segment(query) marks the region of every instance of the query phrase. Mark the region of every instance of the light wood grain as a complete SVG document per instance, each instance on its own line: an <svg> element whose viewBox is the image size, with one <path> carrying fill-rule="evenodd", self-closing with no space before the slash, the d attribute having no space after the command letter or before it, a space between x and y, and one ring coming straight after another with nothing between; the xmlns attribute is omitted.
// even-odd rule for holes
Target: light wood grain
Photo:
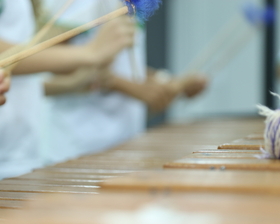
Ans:
<svg viewBox="0 0 280 224"><path fill-rule="evenodd" d="M107 180L101 184L102 189L126 191L130 190L135 191L158 192L163 192L170 193L174 191L207 192L227 192L238 193L263 194L261 193L280 195L280 172L272 172L264 171L260 172L248 171L217 171L193 170L166 170L164 171L155 171L135 173L120 177Z"/></svg>
<svg viewBox="0 0 280 224"><path fill-rule="evenodd" d="M207 158L224 159L256 159L256 156L260 154L261 153L234 153L219 153L204 152L200 153L194 153L187 156L189 158Z"/></svg>
<svg viewBox="0 0 280 224"><path fill-rule="evenodd" d="M224 159L206 158L208 159L200 158L186 158L171 162L164 165L165 168L184 169L220 169L225 170L223 169L232 170L253 170L258 171L262 170L273 171L280 171L280 160L260 159Z"/></svg>
<svg viewBox="0 0 280 224"><path fill-rule="evenodd" d="M79 220L75 223L92 223L101 214L107 214L117 208L124 212L129 212L133 209L140 209L150 203L170 206L189 215L198 214L196 218L201 217L209 217L209 212L220 220L214 223L263 223L277 223L279 202L278 171L247 171L227 170L229 165L239 163L240 159L235 157L249 157L251 159L241 159L249 166L259 160L250 157L259 150L217 150L217 146L227 142L231 143L236 139L245 139L250 133L261 133L264 128L263 119L253 118L237 118L203 120L184 124L172 124L153 129L138 136L134 139L106 151L91 155L86 155L76 159L40 169L25 175L0 181L0 200L6 209L0 209L0 224L3 219L4 210L14 210L24 207L20 216L13 213L12 217L19 217L16 224L29 223L39 223L43 220L49 224L53 224L62 218L63 208L69 206L73 212L69 212ZM207 156L198 161L210 161L211 167L216 161L217 169L212 171L207 168L183 169L163 169L164 164L179 161L187 156ZM73 217L68 215L63 221L69 224L69 217L73 222ZM212 159L216 157L230 156L232 159ZM271 166L271 161L256 166ZM136 176L142 172L149 173L149 176ZM47 199L39 199L34 195L47 196ZM222 162L226 162L227 166L220 170ZM26 201L30 204L27 207L21 203ZM84 217L92 217L93 214L94 218L80 220ZM188 158L194 161L199 158ZM108 187L108 183L115 184ZM255 215L255 211L262 211ZM194 219L196 224L200 220ZM279 168L278 164L272 167ZM54 210L48 211L48 207ZM28 217L23 219L21 215ZM257 139L246 139L251 141ZM115 183L119 183L117 188ZM53 198L52 193L56 193ZM206 223L210 223L209 218ZM125 194L121 193L125 190Z"/></svg>
<svg viewBox="0 0 280 224"><path fill-rule="evenodd" d="M200 223L219 224L228 224L239 223L244 224L273 223L279 223L279 197L264 195L256 196L241 194L230 194L220 193L216 194L200 193L176 193L171 195L155 195L139 193L128 194L118 193L112 193L95 196L76 197L65 195L64 197L55 195L45 198L41 198L31 203L22 211L9 212L5 217L6 221L5 224L31 224L46 223L50 224L54 223L67 224L71 223L88 224L105 224L102 219L116 213L120 212L126 217L143 210L148 205L153 208L161 209L164 208L179 214L184 214L186 219L184 223L196 224ZM111 223L118 223L117 220L111 220ZM175 219L170 222L174 223Z"/></svg>

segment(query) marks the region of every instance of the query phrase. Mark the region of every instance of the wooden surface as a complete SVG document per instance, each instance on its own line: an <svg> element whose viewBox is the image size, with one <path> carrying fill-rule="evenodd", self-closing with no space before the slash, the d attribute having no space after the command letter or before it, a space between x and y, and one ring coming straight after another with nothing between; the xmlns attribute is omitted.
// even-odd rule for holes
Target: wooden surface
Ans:
<svg viewBox="0 0 280 224"><path fill-rule="evenodd" d="M215 154L213 153L218 154L245 154L243 153L248 154L252 154L257 155L261 154L260 150L230 150L226 149L228 150L223 150L217 149L219 150L201 150L192 152L195 154L196 153L208 153Z"/></svg>
<svg viewBox="0 0 280 224"><path fill-rule="evenodd" d="M34 202L29 204L25 209L8 213L9 221L4 221L0 223L19 224L36 224L40 223L45 224L53 223L60 224L128 224L165 224L169 223L176 224L237 224L260 224L267 223L272 224L280 223L279 212L280 201L278 197L267 195L258 195L219 193L215 194L205 193L196 193L187 192L183 193L165 194L129 193L111 193L94 196L82 196L78 197L70 196L54 196L46 198L39 198Z"/></svg>
<svg viewBox="0 0 280 224"><path fill-rule="evenodd" d="M264 140L264 134L263 133L259 133L257 134L251 134L247 136L246 135L246 139L253 140Z"/></svg>
<svg viewBox="0 0 280 224"><path fill-rule="evenodd" d="M163 171L149 171L130 174L123 177L113 178L102 183L102 188L107 190L116 189L125 191L130 190L142 190L150 192L157 191L165 191L169 192L180 191L190 191L195 192L199 191L208 192L221 192L244 193L254 194L257 193L262 193L280 195L280 172L270 172L266 171L262 172L246 171L225 171L215 170L206 172L202 170L167 170Z"/></svg>
<svg viewBox="0 0 280 224"><path fill-rule="evenodd" d="M251 134L239 139L231 141L230 143L226 143L219 145L215 151L208 150L201 150L188 155L184 158L167 163L164 166L164 168L189 169L207 169L214 170L212 169L231 170L244 170L267 171L280 171L280 160L259 159L261 153L260 148L264 148L264 139L263 134L259 133L260 134Z"/></svg>
<svg viewBox="0 0 280 224"><path fill-rule="evenodd" d="M250 150L259 150L260 148L264 148L264 138L257 135L250 135L245 138L235 140L230 143L226 143L219 146L218 149L233 149Z"/></svg>
<svg viewBox="0 0 280 224"><path fill-rule="evenodd" d="M188 158L216 158L233 159L255 159L257 155L261 155L260 154L259 150L258 152L249 153L229 152L219 152L221 153L213 152L215 153L209 152L196 152L192 154L188 155Z"/></svg>
<svg viewBox="0 0 280 224"><path fill-rule="evenodd" d="M279 223L278 210L273 206L278 206L280 199L278 195L280 187L278 181L274 182L278 177L278 162L268 161L257 162L253 155L260 153L256 150L232 149L218 149L219 145L232 142L237 139L242 139L248 143L252 141L258 144L262 141L261 134L264 129L263 119L248 118L226 119L203 120L186 124L177 124L167 125L151 130L132 140L110 150L94 155L90 155L34 171L34 172L18 177L0 181L0 222L11 223L39 223L58 223L106 223L91 218L94 213L97 218L100 210L106 213L117 210L130 214L132 204L139 209L151 203L161 206L167 204L178 212L182 211L190 217L189 223L261 223L265 220L269 223ZM216 171L209 167L180 171L176 169L169 170L163 169L163 165L182 160L188 155L192 161L219 161ZM230 164L241 160L247 161L247 165L259 163L265 166L273 164L273 171L230 171ZM125 186L115 186L120 182L133 184L138 183L140 193L121 193ZM75 214L81 214L75 219L71 216L67 216L62 208L64 204L74 206L69 208ZM139 180L134 175L142 175L143 172L150 173L146 180ZM225 170L222 162L227 160L234 161L226 164ZM176 193L170 190L175 187L182 189ZM20 217L16 220L8 221L10 217ZM115 187L110 187L112 193L107 189L114 183ZM207 222L200 222L203 216ZM42 211L40 207L49 205ZM168 189L166 190L166 183L170 184ZM155 186L150 189L151 182ZM52 192L60 195L53 196ZM131 183L127 180L132 177ZM158 191L161 187L165 190ZM90 212L86 212L89 206ZM55 212L55 216L49 215ZM59 203L56 198L60 198ZM255 216L254 211L258 211ZM84 211L86 215L81 215ZM52 216L52 220L47 219Z"/></svg>
<svg viewBox="0 0 280 224"><path fill-rule="evenodd" d="M191 169L207 169L214 170L212 169L233 170L255 170L280 171L280 160L261 159L253 158L248 159L244 158L245 159L233 158L194 158L188 157L183 159L177 160L173 162L167 163L164 166L164 168Z"/></svg>

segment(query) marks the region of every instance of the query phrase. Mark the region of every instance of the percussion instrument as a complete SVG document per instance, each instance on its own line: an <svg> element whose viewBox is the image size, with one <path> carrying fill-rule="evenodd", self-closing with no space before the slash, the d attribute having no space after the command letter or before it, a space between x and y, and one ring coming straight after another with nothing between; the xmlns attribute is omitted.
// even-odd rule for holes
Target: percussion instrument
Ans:
<svg viewBox="0 0 280 224"><path fill-rule="evenodd" d="M277 209L280 202L280 182L279 163L275 160L262 160L254 157L260 153L257 149L252 150L247 147L232 149L219 149L219 146L226 142L230 145L236 144L235 139L240 139L237 144L250 145L261 145L263 140L261 136L264 129L263 119L257 118L235 118L230 119L209 119L183 124L169 124L150 130L134 139L106 151L93 155L89 155L62 163L36 170L31 173L18 177L0 181L0 223L62 223L119 223L117 216L121 220L129 219L131 223L136 223L135 219L149 218L149 214L170 214L170 217L179 217L190 223L261 223L265 221L271 223L279 222ZM158 222L163 222L158 215Z"/></svg>

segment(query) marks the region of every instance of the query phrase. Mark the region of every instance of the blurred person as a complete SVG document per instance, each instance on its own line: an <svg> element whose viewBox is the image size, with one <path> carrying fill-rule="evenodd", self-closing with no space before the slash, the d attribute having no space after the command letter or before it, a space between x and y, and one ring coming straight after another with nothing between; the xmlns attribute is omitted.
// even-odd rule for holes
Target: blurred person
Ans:
<svg viewBox="0 0 280 224"><path fill-rule="evenodd" d="M36 154L31 146L33 142L37 141L36 137L31 134L31 128L35 128L36 124L33 120L31 122L31 116L35 115L32 108L37 106L30 103L34 101L31 95L33 91L36 94L33 84L34 80L33 76L28 77L22 76L11 78L11 86L10 90L6 95L7 101L5 105L0 108L0 179L16 175L30 171L33 167L34 163L38 166ZM0 53L18 44L26 42L32 37L35 29L35 23L31 3L27 0L21 0L15 1L3 0L2 3L2 7L0 19ZM32 115L30 112L32 109Z"/></svg>
<svg viewBox="0 0 280 224"><path fill-rule="evenodd" d="M207 85L207 80L201 76L195 75L182 79L173 79L169 77L163 77L164 81L158 81L163 72L147 68L145 54L145 31L142 24L125 16L105 25L72 39L69 43L75 45L83 44L96 37L106 29L112 32L107 38L100 39L101 43L106 43L109 36L114 36L123 29L112 30L112 27L125 26L128 32L135 33L134 49L137 72L131 67L129 49L123 50L110 65L93 69L85 67L67 75L55 75L45 83L45 92L49 97L51 106L46 129L44 153L48 162L59 162L85 154L98 152L107 149L131 138L145 131L147 106L156 112L164 110L179 93L184 92L187 96L192 97L203 91ZM67 12L58 22L56 26L74 27L85 23L114 10L118 7L120 0L79 0L74 3ZM55 0L44 0L45 6L49 12L55 11ZM95 74L95 79L90 78L90 74ZM132 76L136 72L137 78Z"/></svg>
<svg viewBox="0 0 280 224"><path fill-rule="evenodd" d="M113 37L108 39L106 31L92 41L80 46L58 45L44 51L21 61L13 71L10 90L6 95L7 100L6 104L0 107L0 179L20 175L42 166L40 150L41 140L42 134L41 125L44 121L45 111L47 104L44 99L42 84L44 79L49 75L48 71L59 73L67 73L72 72L81 67L89 67L94 68L111 62L113 56L123 48L131 45L132 39L128 40L125 36L131 35L124 32L122 34L127 41L119 43ZM14 1L8 0L4 0L0 21L0 53L18 44L27 43L33 36L36 28L35 23L34 10L30 0L20 0ZM0 75L0 100L4 103L3 93L7 91L9 86L9 78L5 78ZM98 39L107 38L106 46Z"/></svg>

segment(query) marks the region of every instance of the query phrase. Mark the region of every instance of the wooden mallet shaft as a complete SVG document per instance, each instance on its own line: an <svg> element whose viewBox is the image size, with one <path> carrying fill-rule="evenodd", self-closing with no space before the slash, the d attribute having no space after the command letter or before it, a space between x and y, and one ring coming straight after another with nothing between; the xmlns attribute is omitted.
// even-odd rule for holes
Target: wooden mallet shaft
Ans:
<svg viewBox="0 0 280 224"><path fill-rule="evenodd" d="M33 55L53 46L69 39L76 36L81 33L105 23L110 21L116 18L129 13L129 10L127 6L125 6L117 10L99 18L88 23L73 29L69 31L50 39L34 46L26 50L24 50L14 55L0 61L0 67L4 68L17 62Z"/></svg>
<svg viewBox="0 0 280 224"><path fill-rule="evenodd" d="M59 18L72 4L75 0L68 0L56 14L48 21L26 45L18 45L9 49L1 54L0 53L0 57L1 59L6 58L14 54L33 46L41 41L42 39L53 26L55 23ZM5 68L5 69L8 73L12 71L17 64L18 63L13 63L13 64Z"/></svg>

